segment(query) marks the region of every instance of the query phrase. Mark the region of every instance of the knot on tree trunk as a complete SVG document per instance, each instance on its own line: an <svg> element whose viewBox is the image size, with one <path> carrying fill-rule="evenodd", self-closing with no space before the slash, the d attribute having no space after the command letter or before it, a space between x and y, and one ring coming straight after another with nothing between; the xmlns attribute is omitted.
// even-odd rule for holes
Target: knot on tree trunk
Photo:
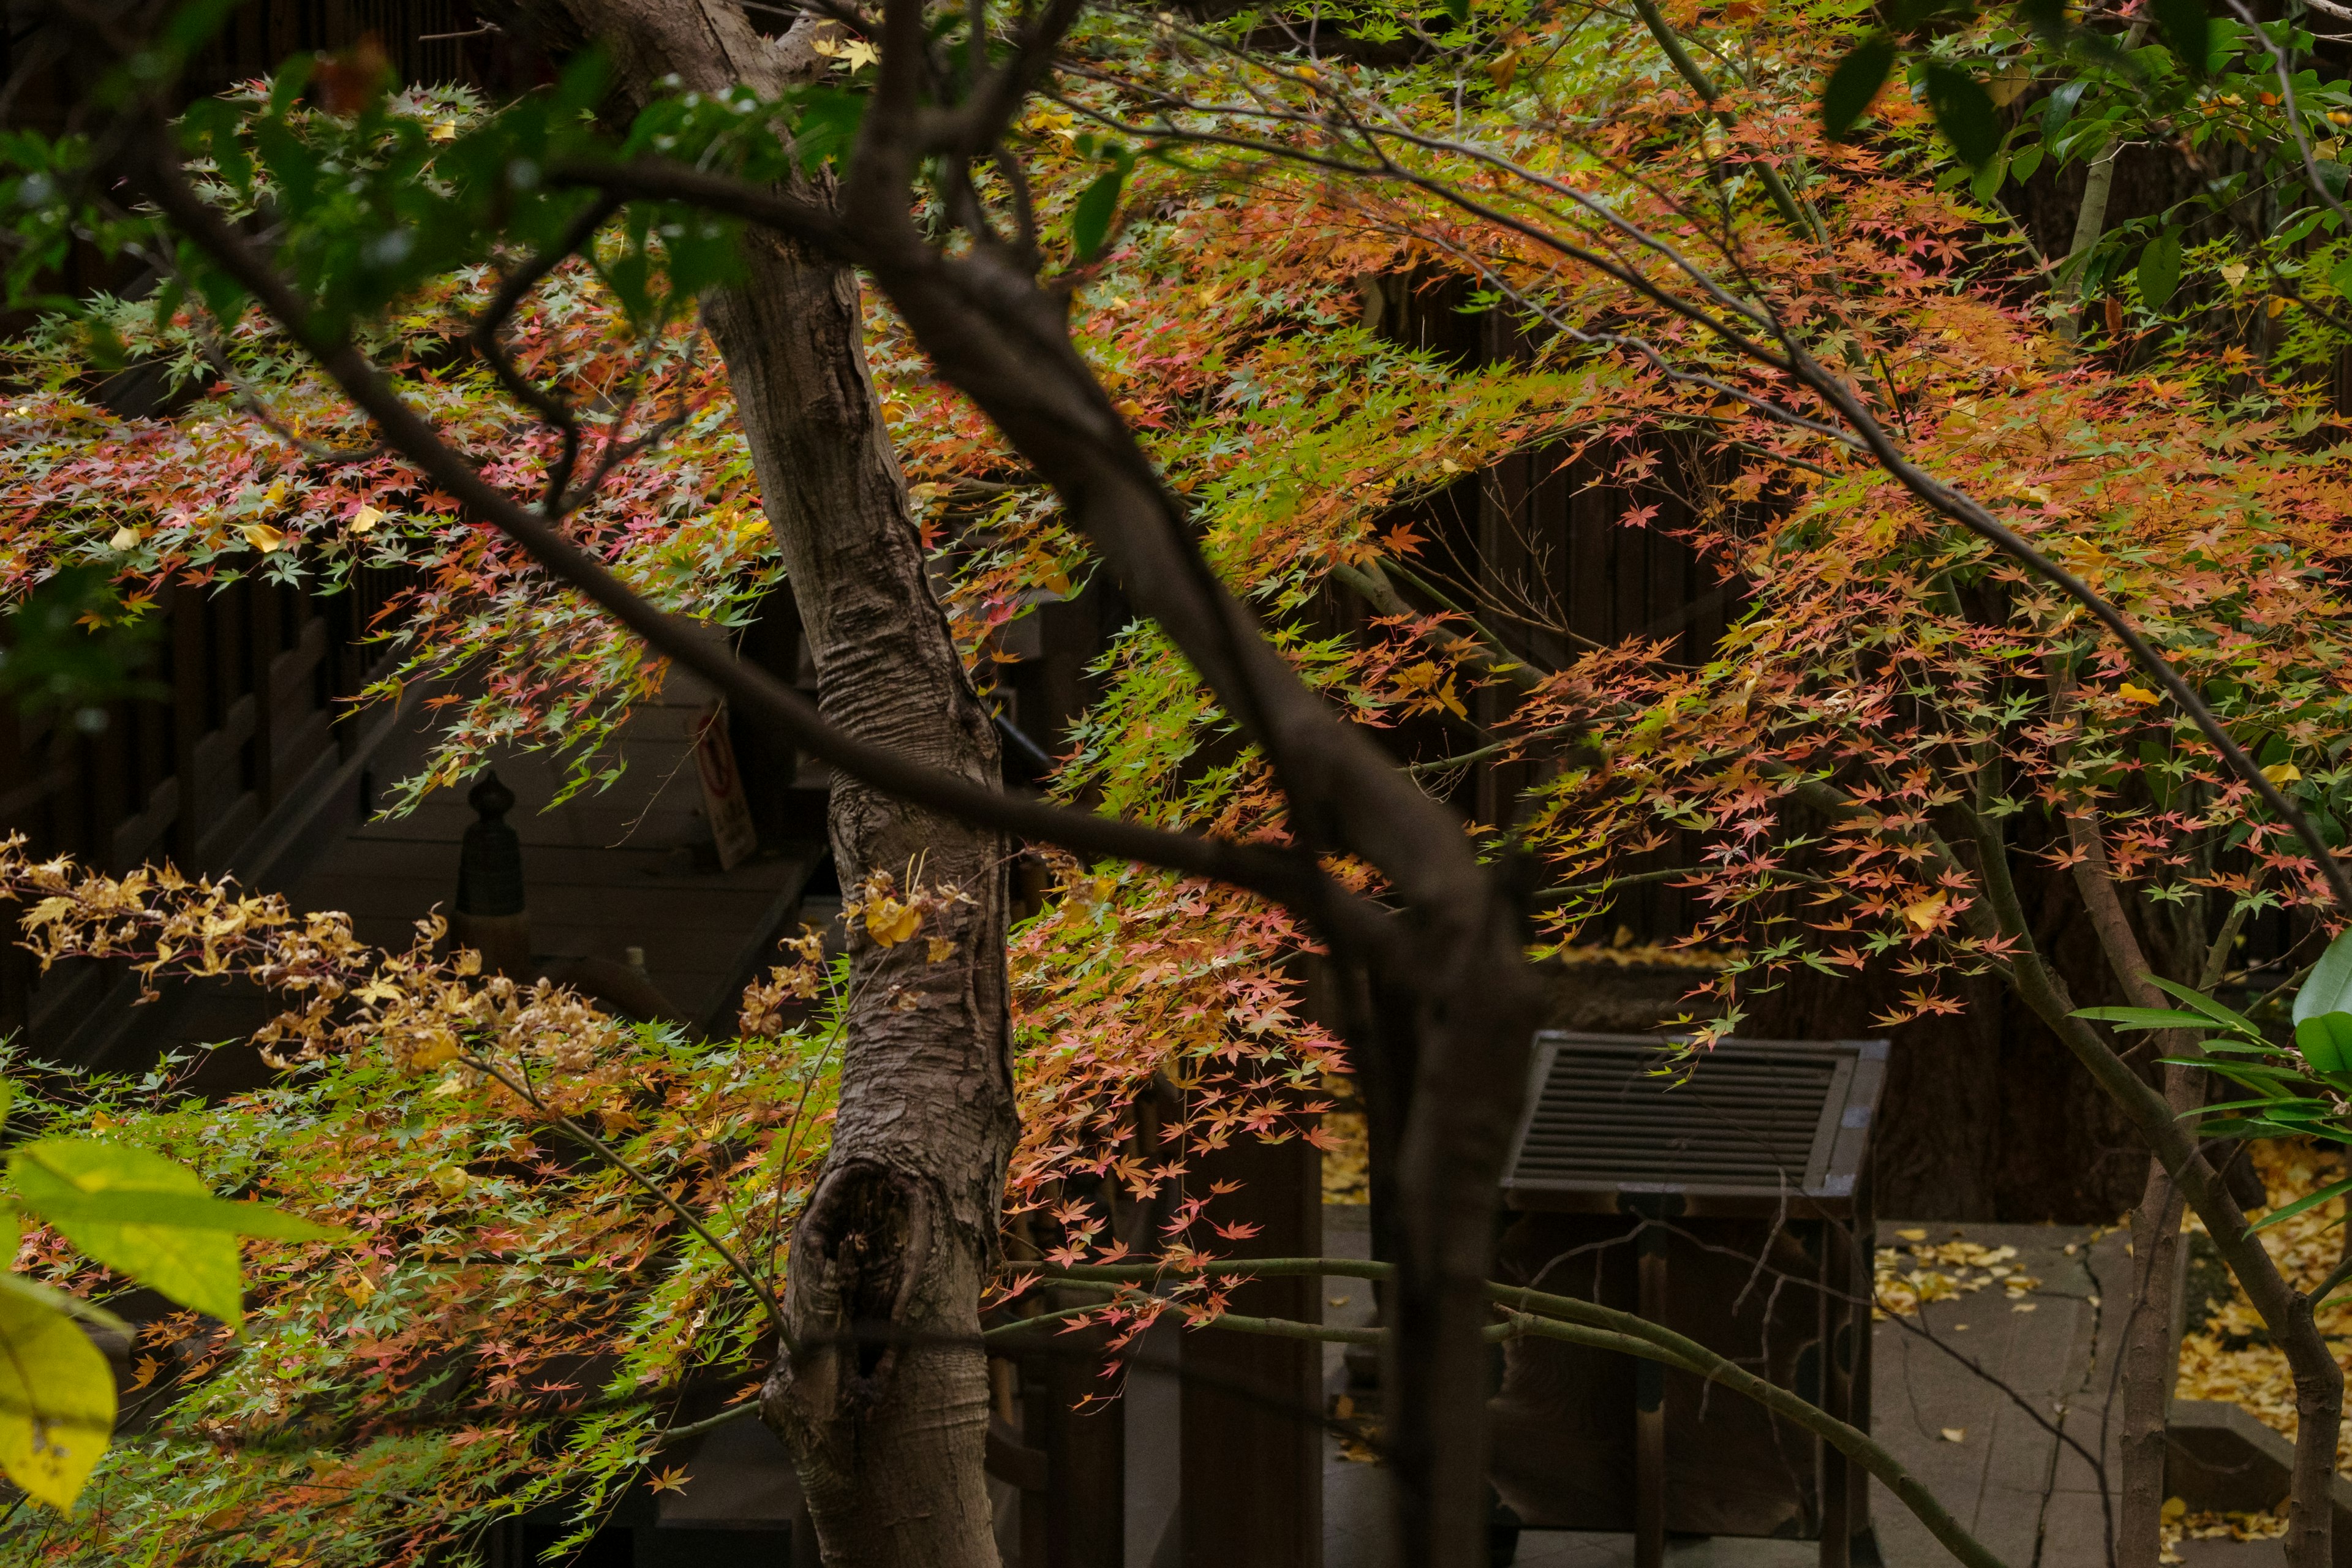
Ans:
<svg viewBox="0 0 2352 1568"><path fill-rule="evenodd" d="M930 1251L936 1201L922 1178L870 1159L850 1158L835 1163L824 1175L793 1240L784 1307L799 1348L771 1381L762 1399L771 1423L790 1424L813 1438L881 1402L908 1333L909 1312Z"/></svg>

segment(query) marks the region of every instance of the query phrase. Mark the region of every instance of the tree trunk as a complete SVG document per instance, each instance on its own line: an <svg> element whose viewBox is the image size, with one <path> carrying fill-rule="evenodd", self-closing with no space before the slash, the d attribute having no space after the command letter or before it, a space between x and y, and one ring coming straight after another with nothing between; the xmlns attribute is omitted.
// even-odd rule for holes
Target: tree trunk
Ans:
<svg viewBox="0 0 2352 1568"><path fill-rule="evenodd" d="M2120 1371L2124 1406L2121 1439L2122 1487L2116 1523L2119 1568L2156 1568L2161 1556L2160 1539L2169 1403L2177 1377L2178 1348L2174 1336L2181 1282L2183 1194L2161 1161L2151 1157L2142 1198L2131 1215L2134 1294L2121 1350ZM2093 806L2077 803L2066 811L2067 831L2077 858L2070 869L2115 979L2135 1006L2161 1009L2169 1000L2150 980L2153 971L2110 868L2100 826ZM2201 1101L2201 1074L2194 1068L2169 1065L2161 1069L2167 1104L2176 1117ZM2195 1034L2167 1030L2147 1037L2163 1058L2195 1049Z"/></svg>
<svg viewBox="0 0 2352 1568"><path fill-rule="evenodd" d="M952 954L932 963L926 939L884 947L852 927L852 989L831 1151L793 1239L783 1304L796 1348L770 1378L762 1413L793 1455L826 1563L896 1568L991 1568L998 1562L982 1466L988 1407L985 1360L978 1347L979 1300L996 1257L1003 1184L1013 1136L1005 955L1007 847L1000 834L910 806L843 775L830 791L829 828L842 888L854 890L872 874L961 889L971 900L927 917L921 938L947 938ZM742 247L749 277L705 300L704 321L721 353L816 668L824 715L852 734L982 784L1000 778L994 729L971 688L925 575L923 552L866 368L858 285L851 270L772 236L750 235ZM797 38L763 39L734 7L631 0L530 0L530 17L558 45L593 37L614 57L616 95L633 110L673 75L685 89L716 92L741 82L768 93L820 62Z"/></svg>
<svg viewBox="0 0 2352 1568"><path fill-rule="evenodd" d="M2176 1380L2179 1349L2174 1337L2184 1239L2180 1233L2184 1205L2179 1187L2159 1162L2151 1158L2146 1193L2131 1217L2134 1297L2121 1350L2120 1369L2124 1405L2121 1437L2122 1497L2117 1517L2117 1551L2120 1568L2155 1568L2161 1557L2161 1511L2165 1498L2165 1466L2169 1403ZM2194 1069L2167 1068L2168 1090L2174 1077L2189 1079Z"/></svg>
<svg viewBox="0 0 2352 1568"><path fill-rule="evenodd" d="M977 1346L979 1300L996 1254L1001 1194L1013 1134L1004 950L1007 847L998 834L907 805L847 778L835 778L828 812L835 860L845 889L879 870L910 885L955 885L971 898L922 933L952 941L953 953L933 963L924 940L881 948L853 926L853 991L831 1154L792 1245L784 1306L799 1348L769 1385L765 1413L796 1457L828 1563L984 1564L997 1561L982 1467L988 1403L985 1362ZM919 545L865 370L856 279L772 238L748 242L751 281L709 302L706 319L725 359L816 663L824 713L848 731L981 783L997 777L997 743L929 590Z"/></svg>

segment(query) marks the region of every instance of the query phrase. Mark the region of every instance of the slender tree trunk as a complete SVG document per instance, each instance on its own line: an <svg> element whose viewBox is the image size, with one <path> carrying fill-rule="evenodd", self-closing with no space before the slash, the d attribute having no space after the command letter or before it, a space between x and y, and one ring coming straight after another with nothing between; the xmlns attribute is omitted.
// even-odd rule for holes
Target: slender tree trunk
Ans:
<svg viewBox="0 0 2352 1568"><path fill-rule="evenodd" d="M797 1351L775 1370L762 1412L793 1455L826 1563L869 1568L992 1568L997 1562L982 1462L989 1402L984 1357L977 1347L979 1301L997 1256L1002 1186L1013 1136L1005 957L1007 847L998 833L908 805L843 775L830 791L829 826L841 885L853 889L874 873L960 888L971 900L928 921L921 936L952 942L952 953L934 963L928 939L883 947L852 928L852 993L830 1153L792 1242L783 1303ZM850 269L778 237L755 233L743 245L748 277L705 302L818 673L824 713L849 733L982 784L1000 777L994 730L968 680L926 576L923 554L866 363L858 283ZM673 77L686 89L717 92L741 82L769 93L822 64L799 37L761 38L740 8L692 0L529 0L528 15L558 46L592 37L613 56L616 95L634 110Z"/></svg>
<svg viewBox="0 0 2352 1568"><path fill-rule="evenodd" d="M2121 1442L2122 1493L2116 1525L2119 1568L2156 1568L2159 1559L2168 1407L2177 1373L2178 1347L2174 1335L2181 1273L2183 1199L2176 1183L2160 1160L2151 1157L2144 1194L2131 1215L2134 1296L2122 1348L2120 1368L2124 1405ZM2165 1007L2169 999L2147 979L2152 971L2116 889L2094 808L2079 804L2066 813L2076 884L2114 974L2135 1006ZM2166 1101L2176 1114L2193 1109L2201 1098L2201 1075L2197 1068L2167 1066L2162 1071ZM2167 1058L2193 1047L2194 1036L2167 1030L2149 1037Z"/></svg>
<svg viewBox="0 0 2352 1568"><path fill-rule="evenodd" d="M2184 1204L2178 1186L2158 1160L2151 1158L2146 1194L2131 1216L2134 1297L2121 1352L2120 1370L2124 1404L2121 1437L2122 1496L2116 1520L2119 1568L2155 1568L2161 1557L2161 1525L2169 1405L2177 1373L2179 1348L2174 1331L2179 1315ZM2167 1099L2177 1109L2185 1109L2175 1081L2194 1079L2194 1069L2166 1068Z"/></svg>
<svg viewBox="0 0 2352 1568"><path fill-rule="evenodd" d="M2246 1219L2218 1171L2179 1122L2173 1106L2138 1076L2085 1021L2074 1016L2076 1004L2034 948L2009 873L2005 847L1993 825L1969 812L1968 826L1979 849L1979 871L2000 934L2012 942L2009 972L2021 997L2053 1031L2123 1109L2206 1226L2214 1244L2287 1358L2296 1392L2299 1425L2290 1478L2292 1508L2284 1551L2289 1568L2332 1568L2331 1493L2345 1378L2327 1342L2316 1331L2310 1300L2286 1281L2258 1239L2248 1233Z"/></svg>

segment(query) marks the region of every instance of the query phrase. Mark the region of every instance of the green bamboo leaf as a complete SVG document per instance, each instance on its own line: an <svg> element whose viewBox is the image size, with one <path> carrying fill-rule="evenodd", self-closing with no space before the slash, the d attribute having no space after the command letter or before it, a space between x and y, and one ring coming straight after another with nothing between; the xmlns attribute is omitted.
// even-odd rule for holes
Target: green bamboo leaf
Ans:
<svg viewBox="0 0 2352 1568"><path fill-rule="evenodd" d="M2151 984L2236 1033L2256 1041L2263 1039L2262 1031L2243 1016L2189 986L2151 974L2144 977Z"/></svg>
<svg viewBox="0 0 2352 1568"><path fill-rule="evenodd" d="M2203 1015L2179 1010L2118 1006L2097 1006L2076 1009L2072 1016L2094 1021L2106 1022L2132 1029L2167 1028L2206 1028L2211 1021Z"/></svg>
<svg viewBox="0 0 2352 1568"><path fill-rule="evenodd" d="M2332 1184L2275 1210L2249 1226L2249 1234L2264 1229L2294 1217L2321 1204L2352 1191L2352 1178Z"/></svg>
<svg viewBox="0 0 2352 1568"><path fill-rule="evenodd" d="M2284 1115L2301 1110L2311 1115L2324 1114L2328 1109L2327 1103L2306 1097L2266 1095L2263 1098L2217 1103L2180 1114L2182 1118L2247 1110L2260 1110L2270 1115Z"/></svg>

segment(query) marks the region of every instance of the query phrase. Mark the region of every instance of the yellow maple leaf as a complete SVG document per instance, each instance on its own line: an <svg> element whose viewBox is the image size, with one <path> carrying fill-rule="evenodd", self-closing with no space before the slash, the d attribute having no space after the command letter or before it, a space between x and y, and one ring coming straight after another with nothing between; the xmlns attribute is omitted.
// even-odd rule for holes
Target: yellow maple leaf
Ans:
<svg viewBox="0 0 2352 1568"><path fill-rule="evenodd" d="M919 907L889 898L883 898L869 903L865 912L865 924L869 934L879 946L892 947L911 938L919 928L921 916Z"/></svg>
<svg viewBox="0 0 2352 1568"><path fill-rule="evenodd" d="M838 58L839 63L853 72L866 66L878 63L878 52L873 45L862 39L850 41L840 52Z"/></svg>
<svg viewBox="0 0 2352 1568"><path fill-rule="evenodd" d="M453 1060L459 1055L459 1044L454 1034L445 1028L436 1028L425 1035L409 1058L410 1070L420 1072L430 1071Z"/></svg>
<svg viewBox="0 0 2352 1568"><path fill-rule="evenodd" d="M74 900L62 896L54 896L41 900L22 918L21 925L27 929L59 919L74 908Z"/></svg>
<svg viewBox="0 0 2352 1568"><path fill-rule="evenodd" d="M682 1491L689 1478L684 1466L675 1466L656 1472L647 1479L646 1485L649 1491L656 1493L664 1491Z"/></svg>
<svg viewBox="0 0 2352 1568"><path fill-rule="evenodd" d="M2133 683L2126 682L2119 687L2117 695L2128 701L2143 705L2150 705L2159 702L2161 699L2158 693Z"/></svg>
<svg viewBox="0 0 2352 1568"><path fill-rule="evenodd" d="M943 963L952 957L958 945L952 941L934 936L929 939L928 944L928 962L934 963Z"/></svg>
<svg viewBox="0 0 2352 1568"><path fill-rule="evenodd" d="M1923 934L1934 928L1948 901L1948 895L1940 890L1904 906L1901 911L1903 918Z"/></svg>
<svg viewBox="0 0 2352 1568"><path fill-rule="evenodd" d="M363 1306L372 1300L377 1292L377 1288L372 1279L363 1274L354 1273L346 1277L341 1283L341 1291L355 1304Z"/></svg>

